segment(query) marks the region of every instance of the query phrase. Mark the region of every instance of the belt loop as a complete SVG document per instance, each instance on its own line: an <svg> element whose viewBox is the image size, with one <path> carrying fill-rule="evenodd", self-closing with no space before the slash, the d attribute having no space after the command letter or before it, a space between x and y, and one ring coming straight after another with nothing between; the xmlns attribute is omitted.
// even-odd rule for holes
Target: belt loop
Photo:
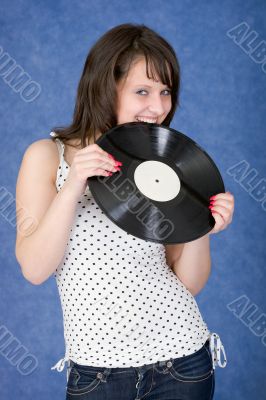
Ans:
<svg viewBox="0 0 266 400"><path fill-rule="evenodd" d="M68 365L67 366L67 381L68 383L70 373L71 371L72 366L72 362L69 358L69 360L67 360Z"/></svg>
<svg viewBox="0 0 266 400"><path fill-rule="evenodd" d="M138 376L138 380L136 384L136 388L138 388L141 380L142 380L143 376L143 375L139 368L140 368L142 367L137 367L136 369Z"/></svg>
<svg viewBox="0 0 266 400"><path fill-rule="evenodd" d="M100 379L102 382L106 382L106 380L111 372L111 368L107 368L102 372L104 373L98 373L97 375Z"/></svg>

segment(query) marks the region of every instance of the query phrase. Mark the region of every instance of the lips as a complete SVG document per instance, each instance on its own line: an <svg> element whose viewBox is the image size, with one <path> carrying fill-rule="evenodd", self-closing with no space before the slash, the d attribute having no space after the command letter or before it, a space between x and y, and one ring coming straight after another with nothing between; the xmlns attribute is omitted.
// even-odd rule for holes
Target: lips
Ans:
<svg viewBox="0 0 266 400"><path fill-rule="evenodd" d="M157 118L147 117L136 117L136 120L139 122L156 123L157 122Z"/></svg>

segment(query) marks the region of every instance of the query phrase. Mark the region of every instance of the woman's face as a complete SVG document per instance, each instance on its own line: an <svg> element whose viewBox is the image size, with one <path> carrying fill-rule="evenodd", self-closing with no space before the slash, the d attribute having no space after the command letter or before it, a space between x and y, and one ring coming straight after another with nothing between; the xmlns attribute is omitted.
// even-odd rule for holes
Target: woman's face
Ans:
<svg viewBox="0 0 266 400"><path fill-rule="evenodd" d="M140 120L147 122L161 124L169 113L172 105L171 98L171 89L157 80L149 79L146 74L146 62L144 57L132 64L126 79L122 79L117 85L118 102L117 117L117 125Z"/></svg>

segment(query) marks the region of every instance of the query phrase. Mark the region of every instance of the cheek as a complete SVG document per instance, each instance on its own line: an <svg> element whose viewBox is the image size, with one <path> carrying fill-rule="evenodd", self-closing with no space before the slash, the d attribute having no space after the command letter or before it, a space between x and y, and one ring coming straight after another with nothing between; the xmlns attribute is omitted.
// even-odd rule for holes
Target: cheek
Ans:
<svg viewBox="0 0 266 400"><path fill-rule="evenodd" d="M166 102L166 108L167 112L170 112L172 107L172 102L171 97L170 95Z"/></svg>
<svg viewBox="0 0 266 400"><path fill-rule="evenodd" d="M118 122L116 123L120 124L134 121L136 116L141 109L139 102L134 99L130 96L122 96L120 100L119 108L118 109L118 114L117 116Z"/></svg>
<svg viewBox="0 0 266 400"><path fill-rule="evenodd" d="M136 97L134 96L124 96L124 97L121 101L120 111L120 115L134 116L138 115L138 112L142 110L144 103L144 101L142 101Z"/></svg>

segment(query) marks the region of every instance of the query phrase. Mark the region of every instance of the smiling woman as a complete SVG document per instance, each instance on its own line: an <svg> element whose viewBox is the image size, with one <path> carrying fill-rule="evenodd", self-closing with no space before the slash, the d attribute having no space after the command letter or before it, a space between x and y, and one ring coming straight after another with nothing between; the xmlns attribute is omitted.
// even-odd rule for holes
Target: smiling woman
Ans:
<svg viewBox="0 0 266 400"><path fill-rule="evenodd" d="M16 255L26 279L38 285L54 274L59 292L64 320L65 356L52 368L61 371L68 361L66 398L121 400L144 397L149 394L155 399L211 400L214 392L214 367L219 362L219 346L211 345L213 336L202 317L193 294L200 289L207 279L210 267L208 236L184 245L166 246L137 238L121 229L99 209L87 183L89 177L107 176L124 167L94 141L114 125L137 121L155 122L169 126L179 102L180 67L174 51L165 39L144 25L123 24L111 29L97 41L88 54L78 88L73 120L68 128L54 128L51 139L44 139L31 144L24 155L17 183L17 204L22 204L38 222L34 230L27 236L17 230ZM218 213L228 199L225 195L218 197ZM214 360L213 354L218 355L218 359Z"/></svg>
<svg viewBox="0 0 266 400"><path fill-rule="evenodd" d="M80 139L81 148L85 147L90 142L94 141L109 129L124 122L134 122L137 118L141 120L147 120L169 126L176 110L179 105L180 75L180 66L173 48L167 41L155 32L144 26L135 26L131 24L123 24L112 29L105 34L95 43L87 57L79 84L75 109L72 124L65 128L53 128L53 132L66 144L73 145L75 139Z"/></svg>
<svg viewBox="0 0 266 400"><path fill-rule="evenodd" d="M171 91L168 86L161 83L159 77L155 79L149 79L147 75L145 57L137 57L134 62L132 62L130 70L126 77L120 80L117 85L118 99L118 103L117 114L118 118L117 123L122 124L127 122L142 121L152 123L162 124L171 110L172 106Z"/></svg>

